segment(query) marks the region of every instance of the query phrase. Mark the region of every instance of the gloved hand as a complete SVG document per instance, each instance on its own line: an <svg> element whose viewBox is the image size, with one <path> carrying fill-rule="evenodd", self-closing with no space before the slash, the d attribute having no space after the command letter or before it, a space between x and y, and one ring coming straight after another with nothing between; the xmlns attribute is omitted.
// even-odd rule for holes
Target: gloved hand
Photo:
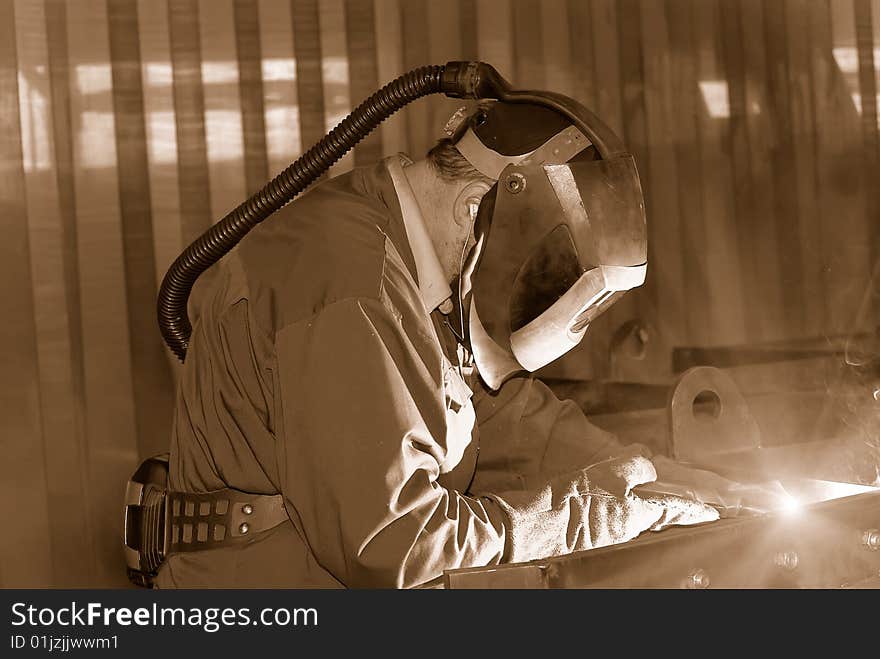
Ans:
<svg viewBox="0 0 880 659"><path fill-rule="evenodd" d="M786 508L793 500L777 481L757 483L739 483L707 470L694 468L675 461L665 456L659 455L652 458L657 474L657 482L652 486L646 486L648 490L663 490L665 485L673 485L668 490L695 500L710 504L720 509L723 517L735 516L742 512L763 513Z"/></svg>
<svg viewBox="0 0 880 659"><path fill-rule="evenodd" d="M609 460L552 479L540 486L519 491L487 495L505 511L509 519L506 562L517 562L600 547L628 541L648 529L658 530L674 524L694 524L718 519L718 512L713 508L698 502L671 495L638 496L632 489L638 485L653 481L656 477L655 465L645 456L633 455Z"/></svg>

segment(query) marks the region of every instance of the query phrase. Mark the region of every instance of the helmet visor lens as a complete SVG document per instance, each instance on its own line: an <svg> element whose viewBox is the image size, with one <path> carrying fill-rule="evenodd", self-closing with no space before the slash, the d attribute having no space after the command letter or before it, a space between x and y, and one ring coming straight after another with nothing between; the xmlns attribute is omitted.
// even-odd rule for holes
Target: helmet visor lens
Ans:
<svg viewBox="0 0 880 659"><path fill-rule="evenodd" d="M533 253L525 262L513 282L510 301L511 311L510 325L512 331L516 331L538 317L558 300L565 292L569 290L583 273L572 237L567 226L559 225L546 236L536 247Z"/></svg>

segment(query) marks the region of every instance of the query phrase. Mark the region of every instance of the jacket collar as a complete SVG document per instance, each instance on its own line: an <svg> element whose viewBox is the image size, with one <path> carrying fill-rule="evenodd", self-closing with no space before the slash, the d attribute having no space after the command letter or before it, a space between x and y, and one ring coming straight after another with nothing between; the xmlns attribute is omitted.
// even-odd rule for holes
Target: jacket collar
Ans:
<svg viewBox="0 0 880 659"><path fill-rule="evenodd" d="M420 294L426 310L430 313L451 298L452 292L443 270L435 248L428 233L423 214L416 197L404 173L403 168L413 163L405 154L398 154L385 159L385 163L393 184L398 200L405 229L415 263Z"/></svg>

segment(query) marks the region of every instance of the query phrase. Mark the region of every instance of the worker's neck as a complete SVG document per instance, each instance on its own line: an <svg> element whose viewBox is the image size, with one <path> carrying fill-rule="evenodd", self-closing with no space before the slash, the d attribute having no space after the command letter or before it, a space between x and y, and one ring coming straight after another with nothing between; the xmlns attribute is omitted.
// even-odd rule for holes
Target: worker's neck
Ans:
<svg viewBox="0 0 880 659"><path fill-rule="evenodd" d="M420 160L403 169L421 210L427 231L442 266L448 282L452 282L458 275L462 247L467 239L468 227L463 227L454 221L454 210L455 202L464 184L445 180L436 175L430 164L425 160Z"/></svg>

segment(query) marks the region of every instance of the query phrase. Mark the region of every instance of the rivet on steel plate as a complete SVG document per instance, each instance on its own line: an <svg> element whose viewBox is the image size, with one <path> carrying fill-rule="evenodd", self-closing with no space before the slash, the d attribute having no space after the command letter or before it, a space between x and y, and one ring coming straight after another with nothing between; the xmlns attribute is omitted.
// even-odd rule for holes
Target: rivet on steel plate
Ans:
<svg viewBox="0 0 880 659"><path fill-rule="evenodd" d="M705 589L709 587L710 581L708 574L703 569L696 569L690 573L684 581L684 587L687 589Z"/></svg>
<svg viewBox="0 0 880 659"><path fill-rule="evenodd" d="M778 552L774 558L774 562L778 567L789 570L793 570L797 568L799 560L799 557L797 553L793 551L786 551L782 552Z"/></svg>
<svg viewBox="0 0 880 659"><path fill-rule="evenodd" d="M242 523L239 527L239 532L243 535L247 534L249 530L249 525L246 523Z"/></svg>
<svg viewBox="0 0 880 659"><path fill-rule="evenodd" d="M242 508L242 512L246 515L251 515L253 512L253 508L251 504L245 504Z"/></svg>
<svg viewBox="0 0 880 659"><path fill-rule="evenodd" d="M872 528L863 532L862 539L862 544L870 550L875 551L880 549L880 529Z"/></svg>

